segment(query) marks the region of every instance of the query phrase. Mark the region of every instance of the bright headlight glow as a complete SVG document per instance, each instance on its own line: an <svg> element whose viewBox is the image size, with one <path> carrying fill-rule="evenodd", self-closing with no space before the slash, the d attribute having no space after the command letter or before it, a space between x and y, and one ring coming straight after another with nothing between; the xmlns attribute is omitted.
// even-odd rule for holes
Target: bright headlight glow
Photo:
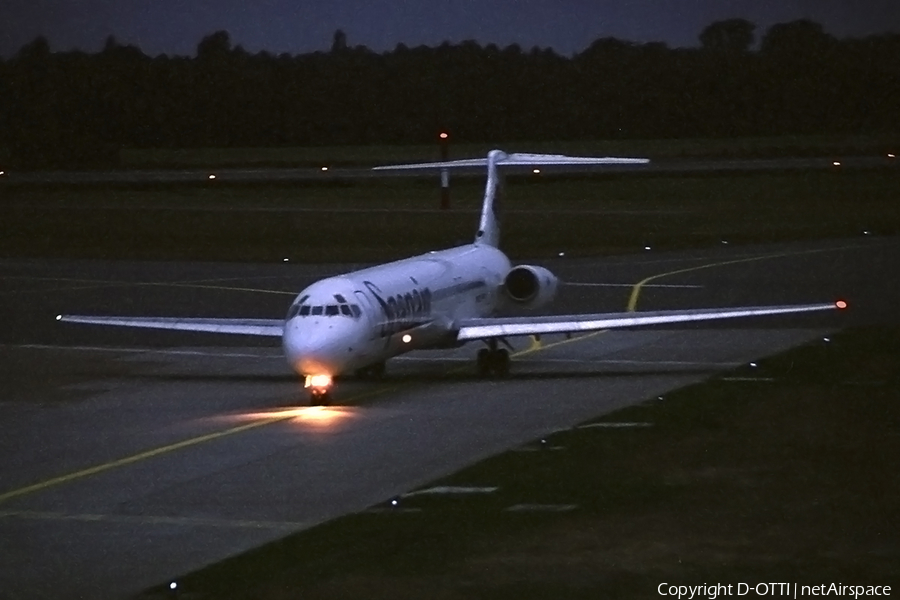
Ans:
<svg viewBox="0 0 900 600"><path fill-rule="evenodd" d="M307 375L305 379L305 387L308 388L312 387L315 388L326 388L331 386L332 380L332 376L325 374L319 374L315 375Z"/></svg>
<svg viewBox="0 0 900 600"><path fill-rule="evenodd" d="M404 334L401 338L404 343L410 343L412 339L411 335L408 334Z"/></svg>

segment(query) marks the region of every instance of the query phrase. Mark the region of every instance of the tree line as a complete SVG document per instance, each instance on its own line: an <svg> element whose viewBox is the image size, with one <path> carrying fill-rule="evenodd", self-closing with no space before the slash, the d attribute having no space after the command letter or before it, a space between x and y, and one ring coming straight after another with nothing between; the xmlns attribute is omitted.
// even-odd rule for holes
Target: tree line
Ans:
<svg viewBox="0 0 900 600"><path fill-rule="evenodd" d="M400 43L390 52L376 53L363 46L350 46L344 33L336 31L331 50L297 55L248 52L220 30L201 39L195 56L151 56L110 36L100 52L53 52L47 39L39 36L7 60L0 59L0 143L19 165L39 167L113 163L121 147L234 147L425 143L433 140L440 129L450 129L455 139L469 142L688 137L725 137L797 134L878 133L897 130L900 113L900 34L887 34L839 40L808 19L773 25L757 40L755 25L741 18L712 23L700 33L698 48L671 48L663 43L637 43L603 37L569 58L548 48L486 45L471 41L410 48Z"/></svg>

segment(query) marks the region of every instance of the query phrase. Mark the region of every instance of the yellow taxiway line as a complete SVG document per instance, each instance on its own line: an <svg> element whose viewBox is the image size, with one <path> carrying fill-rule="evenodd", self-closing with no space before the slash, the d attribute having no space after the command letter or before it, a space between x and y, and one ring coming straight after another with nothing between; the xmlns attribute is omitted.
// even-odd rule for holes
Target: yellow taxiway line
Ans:
<svg viewBox="0 0 900 600"><path fill-rule="evenodd" d="M702 265L674 270L654 275L641 280L633 286L627 305L627 311L635 312L640 294L644 286L651 282L665 277L717 267L780 258L813 254L837 251L872 246L868 244L856 244L844 246L798 251L793 251L761 255L731 260L708 263Z"/></svg>
<svg viewBox="0 0 900 600"><path fill-rule="evenodd" d="M280 415L195 437L135 454L122 458L46 480L0 494L0 503L18 497L45 490L52 487L93 475L119 467L134 463L177 450L221 438L283 420L293 419L296 415Z"/></svg>

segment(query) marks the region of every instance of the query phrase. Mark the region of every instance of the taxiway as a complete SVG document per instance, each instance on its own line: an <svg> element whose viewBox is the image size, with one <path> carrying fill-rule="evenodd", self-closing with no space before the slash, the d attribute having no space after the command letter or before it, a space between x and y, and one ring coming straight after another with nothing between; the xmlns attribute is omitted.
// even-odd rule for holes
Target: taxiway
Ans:
<svg viewBox="0 0 900 600"><path fill-rule="evenodd" d="M835 241L646 254L606 259L558 259L544 263L573 285L564 288L555 312L574 312L723 306L825 301L843 297L851 301L851 311L633 331L602 332L581 337L518 341L512 376L502 381L479 380L473 366L474 345L447 352L420 352L391 361L384 381L341 380L333 408L305 408L302 386L285 365L276 342L170 332L105 329L55 323L57 313L273 317L282 315L296 292L311 281L347 269L346 265L255 264L0 260L0 308L7 319L0 333L0 518L0 590L11 598L122 597L285 535L389 499L478 460L630 404L645 401L752 360L826 335L828 331L849 325L896 322L900 291L887 275L900 271L900 239L862 237Z"/></svg>

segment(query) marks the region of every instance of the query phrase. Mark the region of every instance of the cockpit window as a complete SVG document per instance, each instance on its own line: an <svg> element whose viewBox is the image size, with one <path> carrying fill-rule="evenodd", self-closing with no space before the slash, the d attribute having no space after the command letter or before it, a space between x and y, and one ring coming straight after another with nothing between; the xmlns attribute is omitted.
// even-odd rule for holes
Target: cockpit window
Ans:
<svg viewBox="0 0 900 600"><path fill-rule="evenodd" d="M287 321L299 315L303 317L310 316L345 316L357 319L361 316L362 312L358 304L350 304L345 301L339 304L335 304L312 306L308 304L302 304L296 303L290 307L287 317Z"/></svg>

